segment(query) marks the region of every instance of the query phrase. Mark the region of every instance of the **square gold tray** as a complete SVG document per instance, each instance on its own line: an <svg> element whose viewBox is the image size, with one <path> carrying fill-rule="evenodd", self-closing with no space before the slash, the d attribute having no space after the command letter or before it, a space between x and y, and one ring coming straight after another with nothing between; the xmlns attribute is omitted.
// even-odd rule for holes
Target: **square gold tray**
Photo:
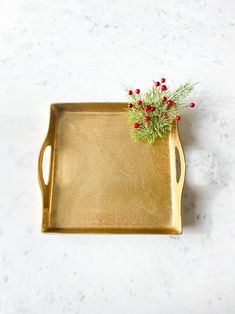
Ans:
<svg viewBox="0 0 235 314"><path fill-rule="evenodd" d="M70 104L51 104L49 131L39 153L38 172L43 201L43 211L42 232L92 233L153 233L178 234L182 233L181 210L181 197L185 174L185 164L183 151L180 142L176 122L173 126L171 133L167 136L151 145L144 143L133 143L129 133L129 128L124 113L127 103L74 103ZM50 170L48 183L44 183L42 165L44 152L47 146L51 146ZM180 177L177 181L176 153L179 153L180 167Z"/></svg>

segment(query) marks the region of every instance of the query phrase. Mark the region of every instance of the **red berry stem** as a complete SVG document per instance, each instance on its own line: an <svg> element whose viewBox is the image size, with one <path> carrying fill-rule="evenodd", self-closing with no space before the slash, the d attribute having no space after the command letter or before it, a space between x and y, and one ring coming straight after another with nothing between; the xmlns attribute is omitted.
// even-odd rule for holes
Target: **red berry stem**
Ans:
<svg viewBox="0 0 235 314"><path fill-rule="evenodd" d="M162 78L158 81L153 81L154 85L152 87L146 94L144 93L140 94L140 89L131 88L128 92L129 96L128 109L133 129L132 135L136 141L144 138L149 143L153 143L155 139L162 136L170 131L170 126L174 120L179 121L181 120L181 110L188 107L190 108L194 108L196 103L192 102L186 104L183 102L184 98L192 91L192 84L188 83L183 84L177 89L175 95L165 84L166 79Z"/></svg>

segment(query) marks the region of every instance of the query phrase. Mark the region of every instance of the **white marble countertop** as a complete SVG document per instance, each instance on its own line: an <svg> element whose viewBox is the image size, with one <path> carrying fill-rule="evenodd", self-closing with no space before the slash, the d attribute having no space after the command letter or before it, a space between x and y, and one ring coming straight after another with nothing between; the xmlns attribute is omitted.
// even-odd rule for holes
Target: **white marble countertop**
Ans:
<svg viewBox="0 0 235 314"><path fill-rule="evenodd" d="M119 1L31 0L1 0L0 19L0 99L1 103L0 164L0 314L30 313L37 314L65 313L94 314L126 314L235 313L235 181L235 148L234 143L235 129L234 62L235 38L235 4L233 0L162 1L156 0ZM47 130L49 117L49 106L50 102L97 101L126 101L122 84L130 84L143 89L162 76L166 77L168 83L174 86L189 79L200 82L192 96L198 105L196 109L187 113L179 124L187 161L187 177L183 202L185 228L182 236L132 235L45 235L40 234L41 216L41 196L37 180L37 160L40 147Z"/></svg>

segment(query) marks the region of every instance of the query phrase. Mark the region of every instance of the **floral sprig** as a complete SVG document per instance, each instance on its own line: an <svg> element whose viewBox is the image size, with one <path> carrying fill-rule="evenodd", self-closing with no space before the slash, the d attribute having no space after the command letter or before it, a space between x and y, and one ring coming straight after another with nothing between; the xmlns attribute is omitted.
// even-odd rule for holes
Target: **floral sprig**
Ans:
<svg viewBox="0 0 235 314"><path fill-rule="evenodd" d="M176 90L172 91L165 85L165 78L161 78L161 82L154 82L152 88L142 94L139 89L129 89L128 92L129 102L127 112L128 123L131 124L131 135L134 141L143 140L152 145L157 138L161 138L170 132L172 124L174 120L179 121L181 120L181 114L186 107L193 108L195 107L195 102L190 102L187 106L184 102L184 99L192 92L195 84L188 82L179 86Z"/></svg>

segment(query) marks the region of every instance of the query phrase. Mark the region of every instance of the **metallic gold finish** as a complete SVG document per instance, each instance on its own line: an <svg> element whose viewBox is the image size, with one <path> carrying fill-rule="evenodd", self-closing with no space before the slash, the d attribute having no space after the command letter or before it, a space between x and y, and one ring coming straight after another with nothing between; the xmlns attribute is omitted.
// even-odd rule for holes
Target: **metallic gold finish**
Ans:
<svg viewBox="0 0 235 314"><path fill-rule="evenodd" d="M151 145L144 143L133 143L129 133L129 126L123 113L127 103L76 103L72 104L51 104L49 131L39 153L38 172L43 201L43 211L42 232L94 233L154 233L177 234L182 233L181 210L181 197L185 174L185 164L183 151L180 143L176 122L173 126L171 133L164 138ZM42 169L43 155L47 145L51 146L51 157L49 179L48 184L44 184ZM177 183L176 174L176 149L179 153L181 166L180 178Z"/></svg>

